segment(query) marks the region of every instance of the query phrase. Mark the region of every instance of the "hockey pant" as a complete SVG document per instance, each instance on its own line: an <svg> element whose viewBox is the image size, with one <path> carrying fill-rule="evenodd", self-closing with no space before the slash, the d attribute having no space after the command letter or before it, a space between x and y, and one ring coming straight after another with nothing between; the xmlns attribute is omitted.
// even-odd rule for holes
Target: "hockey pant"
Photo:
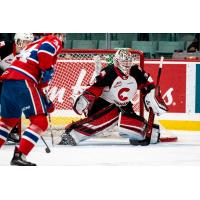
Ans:
<svg viewBox="0 0 200 200"><path fill-rule="evenodd" d="M109 105L111 106L106 107L89 117L79 121L71 124L70 126L66 127L66 132L67 132L72 136L76 143L76 144L80 143L80 142L88 139L93 136L100 135L107 131L118 124L119 132L120 136L131 139L140 140L141 140L145 139L144 130L146 128L147 124L146 120L143 118L134 114L121 113L120 109L113 104ZM152 131L155 132L155 137L153 132L152 137L152 138L156 137L156 142L158 137L157 134L157 130L155 131L156 130ZM151 143L156 143L153 139Z"/></svg>

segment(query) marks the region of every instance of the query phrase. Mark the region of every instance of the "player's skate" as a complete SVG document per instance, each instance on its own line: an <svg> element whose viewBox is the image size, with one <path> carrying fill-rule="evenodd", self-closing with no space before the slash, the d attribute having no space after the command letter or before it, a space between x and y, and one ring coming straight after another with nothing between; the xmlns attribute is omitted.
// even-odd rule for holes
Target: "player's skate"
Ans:
<svg viewBox="0 0 200 200"><path fill-rule="evenodd" d="M146 146L150 144L155 144L159 142L160 136L160 130L159 125L155 124L153 124L152 134L151 138L146 138L143 140L141 140L129 139L130 144L132 145L139 146L137 145Z"/></svg>
<svg viewBox="0 0 200 200"><path fill-rule="evenodd" d="M19 137L18 133L14 132L11 132L8 137L6 145L7 144L15 144L19 143L20 139L20 135Z"/></svg>
<svg viewBox="0 0 200 200"><path fill-rule="evenodd" d="M25 155L20 152L19 151L17 147L15 147L15 149L13 157L10 163L10 165L21 166L36 166L36 164L34 163L28 162L26 159Z"/></svg>

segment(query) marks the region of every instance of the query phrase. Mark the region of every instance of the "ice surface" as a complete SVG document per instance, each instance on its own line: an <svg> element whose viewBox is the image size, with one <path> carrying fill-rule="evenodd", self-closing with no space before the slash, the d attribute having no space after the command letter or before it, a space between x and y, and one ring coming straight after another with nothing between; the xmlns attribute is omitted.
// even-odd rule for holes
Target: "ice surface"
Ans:
<svg viewBox="0 0 200 200"><path fill-rule="evenodd" d="M45 138L51 149L51 153L47 154L45 151L45 147L42 141L40 140L37 145L29 155L26 160L37 163L37 165L42 166L104 166L141 166L150 165L154 166L167 165L173 165L196 166L200 166L200 132L177 131L173 131L173 136L178 136L178 142L165 143L161 143L144 147L140 146L131 146L127 139L119 138L112 139L110 138L93 138L82 143L78 146L64 146L56 145L52 147L50 138L48 137ZM14 145L4 145L0 152L0 166L8 166L13 155Z"/></svg>

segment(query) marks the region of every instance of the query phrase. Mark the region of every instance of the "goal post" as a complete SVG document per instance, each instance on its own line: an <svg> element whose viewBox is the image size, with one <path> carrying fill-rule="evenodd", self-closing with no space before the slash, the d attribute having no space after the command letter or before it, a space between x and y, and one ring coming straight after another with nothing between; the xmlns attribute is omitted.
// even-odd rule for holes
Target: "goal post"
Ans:
<svg viewBox="0 0 200 200"><path fill-rule="evenodd" d="M111 50L89 49L64 49L59 56L57 63L55 67L55 72L54 76L47 89L47 94L52 101L54 102L56 110L51 116L52 118L52 127L62 127L71 122L81 118L73 112L72 107L72 103L70 102L70 98L73 93L77 93L81 90L85 88L91 82L94 77L95 69L95 62L94 57L99 56L102 67L106 67L108 64L113 62L113 58L117 50ZM134 106L134 110L142 116L144 116L144 109L143 104L140 93L137 93L133 99ZM140 67L144 69L144 55L142 51L138 50L131 50L130 51L139 63Z"/></svg>

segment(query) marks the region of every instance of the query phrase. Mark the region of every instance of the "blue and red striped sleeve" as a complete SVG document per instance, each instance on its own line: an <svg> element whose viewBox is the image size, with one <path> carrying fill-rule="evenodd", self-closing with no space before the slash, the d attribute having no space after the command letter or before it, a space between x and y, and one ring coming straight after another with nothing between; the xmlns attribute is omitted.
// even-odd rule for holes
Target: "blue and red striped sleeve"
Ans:
<svg viewBox="0 0 200 200"><path fill-rule="evenodd" d="M48 41L46 41L42 43L38 50L37 55L38 55L39 67L44 71L48 70L51 66L55 64L55 56L57 56L56 53L57 55L57 50L54 45L50 42Z"/></svg>

